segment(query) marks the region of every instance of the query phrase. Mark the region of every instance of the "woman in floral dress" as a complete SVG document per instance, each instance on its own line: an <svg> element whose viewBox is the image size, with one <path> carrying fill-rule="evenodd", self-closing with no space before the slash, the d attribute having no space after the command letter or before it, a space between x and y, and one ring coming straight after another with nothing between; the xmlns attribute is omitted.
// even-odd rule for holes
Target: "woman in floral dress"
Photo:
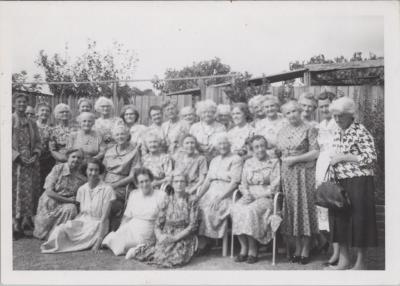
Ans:
<svg viewBox="0 0 400 286"><path fill-rule="evenodd" d="M290 261L305 264L309 263L310 241L311 236L318 233L318 225L316 209L314 204L315 188L315 163L319 153L317 139L317 130L310 125L302 121L301 116L301 106L295 101L290 101L282 106L282 111L290 123L279 131L278 136L277 147L282 154L282 174L283 190L285 198L284 203L282 231L289 239L294 239L296 246L294 254Z"/></svg>
<svg viewBox="0 0 400 286"><path fill-rule="evenodd" d="M142 163L143 167L148 168L152 173L154 177L153 186L155 188L159 188L164 182L168 182L170 179L170 175L173 169L173 161L170 155L161 152L161 139L156 133L148 132L145 139L146 146L150 153L144 155L142 159Z"/></svg>
<svg viewBox="0 0 400 286"><path fill-rule="evenodd" d="M200 151L206 158L208 163L217 155L217 151L215 149L213 145L213 141L216 134L226 131L225 126L220 123L216 121L216 115L217 105L211 100L205 100L197 103L196 110L200 118L200 121L192 125L189 133L195 136L199 144Z"/></svg>
<svg viewBox="0 0 400 286"><path fill-rule="evenodd" d="M51 106L45 102L41 102L36 105L36 113L38 118L36 122L41 140L42 146L42 150L40 158L39 157L40 171L39 186L38 191L36 195L35 202L36 205L43 191L43 186L46 178L52 169L55 163L54 159L51 155L49 148L49 143L52 135L52 131L53 127L49 124L49 120L51 112Z"/></svg>
<svg viewBox="0 0 400 286"><path fill-rule="evenodd" d="M67 149L67 144L69 137L73 130L72 126L70 124L70 118L71 114L70 107L64 103L60 103L55 107L54 112L54 116L57 122L56 126L52 129L52 133L49 145L50 152L57 163L66 162L66 158L65 153Z"/></svg>
<svg viewBox="0 0 400 286"><path fill-rule="evenodd" d="M84 250L91 248L94 253L98 251L105 235L108 233L109 225L109 215L112 202L115 198L113 190L110 186L102 181L100 176L104 171L104 167L101 162L95 159L89 159L87 163L86 174L88 182L80 187L77 192L76 199L80 206L80 212L74 220L70 220L63 224L57 226L51 233L47 241L41 245L41 253L53 253L68 252Z"/></svg>
<svg viewBox="0 0 400 286"><path fill-rule="evenodd" d="M248 148L246 145L246 141L251 138L255 134L255 130L247 121L250 117L250 113L246 104L244 103L237 103L232 106L232 116L234 127L228 131L228 136L231 143L231 148L232 152L241 156L245 157L249 155Z"/></svg>
<svg viewBox="0 0 400 286"><path fill-rule="evenodd" d="M156 244L146 244L133 249L127 253L126 258L131 258L151 264L168 268L182 266L190 262L196 251L197 239L195 233L197 228L198 216L198 210L196 205L189 197L185 190L187 183L187 177L182 173L178 171L173 173L172 180L172 189L170 189L161 206L155 224L155 228Z"/></svg>
<svg viewBox="0 0 400 286"><path fill-rule="evenodd" d="M102 137L103 141L108 148L115 144L112 138L112 130L116 123L118 122L119 118L113 117L112 112L114 108L113 101L103 96L101 96L96 100L95 105L95 111L99 113L100 117L96 119L93 129L99 133Z"/></svg>
<svg viewBox="0 0 400 286"><path fill-rule="evenodd" d="M257 262L258 250L257 242L266 244L272 239L272 231L269 222L269 218L273 210L273 197L275 193L279 191L280 181L280 165L278 159L269 158L267 154L267 148L268 144L263 136L257 135L250 140L250 146L254 156L245 161L243 168L241 184L239 188L241 191L242 196L238 201L234 203L231 210L232 224L232 230L233 234L238 236L241 247L240 253L235 259L236 263L246 261L251 264Z"/></svg>
<svg viewBox="0 0 400 286"><path fill-rule="evenodd" d="M220 154L211 161L209 170L205 181L198 191L195 200L199 202L199 214L200 220L199 233L202 237L203 248L207 246L210 238L222 238L225 234L227 230L227 219L230 213L230 209L232 200L232 194L239 184L241 176L243 162L240 156L232 153L230 149L230 143L226 133L220 133L215 139L215 146Z"/></svg>
<svg viewBox="0 0 400 286"><path fill-rule="evenodd" d="M78 188L86 182L86 178L80 173L80 169L83 157L82 151L75 149L71 149L66 152L67 159L67 163L59 164L55 166L47 177L44 186L45 191L40 198L37 213L35 217L35 226L33 234L35 238L46 239L52 230L58 225L75 218L78 212L76 204L76 195Z"/></svg>
<svg viewBox="0 0 400 286"><path fill-rule="evenodd" d="M173 155L174 163L174 170L181 172L187 176L188 181L187 183L186 192L191 195L195 195L198 189L204 181L208 170L206 158L203 155L199 154L197 141L195 137L190 134L186 134L182 140L181 147L178 152Z"/></svg>
<svg viewBox="0 0 400 286"><path fill-rule="evenodd" d="M298 102L300 105L302 109L302 118L303 122L309 124L313 127L317 127L318 123L318 122L314 120L315 115L315 111L317 107L317 103L315 98L313 94L309 92L306 92L301 94L298 100Z"/></svg>
<svg viewBox="0 0 400 286"><path fill-rule="evenodd" d="M34 206L34 195L39 186L34 183L39 181L32 179L40 176L39 171L39 159L42 149L40 136L37 126L35 122L27 118L25 112L28 100L25 94L17 93L13 95L15 110L12 116L12 206L13 228L13 238L16 239L23 235L31 235L31 231L33 227L32 217L35 211Z"/></svg>

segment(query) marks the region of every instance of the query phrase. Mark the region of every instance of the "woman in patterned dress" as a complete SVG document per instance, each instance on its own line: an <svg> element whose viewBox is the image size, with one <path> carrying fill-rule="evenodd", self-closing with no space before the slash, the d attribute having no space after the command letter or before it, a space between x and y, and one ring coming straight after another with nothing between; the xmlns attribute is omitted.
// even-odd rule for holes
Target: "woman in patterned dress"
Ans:
<svg viewBox="0 0 400 286"><path fill-rule="evenodd" d="M117 229L120 223L126 202L127 190L127 186L131 183L133 183L135 169L141 167L141 159L138 147L140 146L134 146L129 139L130 135L129 129L123 125L118 125L113 130L113 138L116 144L108 149L105 154L103 162L105 166L106 170L104 181L112 186L116 195L116 200L113 201L111 208L110 218L111 230L113 231Z"/></svg>
<svg viewBox="0 0 400 286"><path fill-rule="evenodd" d="M126 208L123 217L121 224L117 231L109 233L105 238L102 245L108 247L117 256L125 254L132 248L134 248L142 244L151 244L155 241L154 227L156 218L160 210L161 203L164 199L165 193L153 188L152 184L153 176L150 170L145 168L141 168L136 170L134 177L135 184L138 189L134 190L130 193Z"/></svg>
<svg viewBox="0 0 400 286"><path fill-rule="evenodd" d="M109 215L111 206L111 202L116 198L112 188L101 180L101 175L104 171L104 167L101 162L96 159L90 158L87 163L86 171L85 171L88 181L78 189L76 199L80 207L80 212L76 218L68 221L63 224L57 226L51 233L47 241L41 245L41 253L51 253L70 252L84 250L91 248L91 251L98 252L104 237L108 232L109 224Z"/></svg>
<svg viewBox="0 0 400 286"><path fill-rule="evenodd" d="M80 125L80 129L78 131L71 133L68 139L67 144L67 148L72 149L82 149L84 157L84 161L86 161L90 158L94 158L99 160L103 159L106 148L106 144L104 143L101 135L97 131L93 130L93 126L95 121L95 114L88 112L83 112L76 118Z"/></svg>
<svg viewBox="0 0 400 286"><path fill-rule="evenodd" d="M199 122L193 124L190 129L190 134L194 135L199 143L200 151L206 158L208 163L216 156L218 152L215 149L212 143L216 134L226 131L225 126L215 120L217 105L211 100L206 100L200 101L196 104L196 110L200 118Z"/></svg>
<svg viewBox="0 0 400 286"><path fill-rule="evenodd" d="M298 102L300 105L302 109L302 118L303 122L309 124L313 127L316 127L318 124L318 122L314 120L315 115L315 111L317 107L317 103L315 98L313 94L309 92L306 92L301 94L298 100Z"/></svg>
<svg viewBox="0 0 400 286"><path fill-rule="evenodd" d="M122 124L126 126L130 132L130 140L131 144L135 147L139 146L139 152L140 150L143 155L143 152L141 151L143 143L143 138L147 128L146 126L138 123L139 117L139 113L135 107L134 105L126 105L122 107L120 115L121 120L118 121L118 124Z"/></svg>
<svg viewBox="0 0 400 286"><path fill-rule="evenodd" d="M41 155L39 159L40 169L39 187L35 200L36 205L43 191L43 186L46 178L52 169L55 163L54 159L51 155L49 148L49 144L52 134L52 129L53 127L49 124L49 120L51 112L51 106L45 102L41 102L36 105L36 113L38 118L36 122L41 140L42 146L42 150Z"/></svg>
<svg viewBox="0 0 400 286"><path fill-rule="evenodd" d="M248 103L250 112L251 112L253 119L251 123L251 125L255 128L256 132L256 134L260 134L259 133L263 127L260 124L265 117L265 112L263 107L263 103L265 99L265 95L256 95L250 99Z"/></svg>
<svg viewBox="0 0 400 286"><path fill-rule="evenodd" d="M208 171L207 162L206 158L203 155L199 154L197 141L195 137L190 134L186 134L182 139L181 147L178 152L173 155L174 165L174 170L181 172L187 176L187 183L186 192L191 195L195 195L198 189L204 181Z"/></svg>
<svg viewBox="0 0 400 286"><path fill-rule="evenodd" d="M77 103L78 111L79 115L80 114L83 112L93 112L93 108L92 101L88 98L82 97L81 99L80 97ZM73 130L73 132L77 131L80 129L80 125L78 121L76 120L71 123Z"/></svg>
<svg viewBox="0 0 400 286"><path fill-rule="evenodd" d="M332 102L330 109L339 128L335 132L333 140L333 148L334 152L331 156L331 164L339 183L347 194L349 198L351 207L349 210L330 211L332 241L339 243L339 260L337 266L330 266L329 269L339 270L348 269L351 265L351 257L349 251L349 246L355 247L357 258L352 270L362 270L367 269L366 260L366 251L367 247L377 247L377 234L374 193L374 170L377 158L374 142L374 139L368 130L361 124L353 121L356 108L354 101L347 97L342 97Z"/></svg>
<svg viewBox="0 0 400 286"><path fill-rule="evenodd" d="M45 191L40 198L37 213L35 217L35 226L33 234L35 238L43 239L47 239L48 236L55 227L67 221L75 218L77 214L77 206L76 195L78 188L86 182L86 178L80 173L80 169L83 157L82 151L78 149L72 149L65 152L68 159L66 163L55 165L47 177L44 186Z"/></svg>
<svg viewBox="0 0 400 286"><path fill-rule="evenodd" d="M96 119L93 128L96 131L101 135L104 142L108 148L115 144L112 138L112 130L116 123L118 122L119 118L112 116L112 112L114 108L113 101L103 96L101 96L96 100L95 105L95 111L99 113L100 117Z"/></svg>
<svg viewBox="0 0 400 286"><path fill-rule="evenodd" d="M231 143L231 151L236 154L243 156L246 158L249 154L248 146L246 145L246 141L250 138L255 135L255 129L247 122L250 117L250 113L245 103L237 103L232 106L232 116L234 127L228 131L228 137Z"/></svg>
<svg viewBox="0 0 400 286"><path fill-rule="evenodd" d="M243 162L241 157L231 152L229 139L226 133L221 133L216 136L214 143L219 153L220 154L211 161L209 170L205 181L199 190L195 198L199 203L199 214L200 220L199 233L202 237L200 249L206 249L209 244L209 238L222 238L225 234L227 230L227 219L230 213L230 209L232 200L232 192L238 187L241 177L242 168Z"/></svg>
<svg viewBox="0 0 400 286"><path fill-rule="evenodd" d="M250 145L254 156L245 161L243 168L241 183L240 188L242 196L238 201L234 203L231 210L232 224L232 230L233 234L238 236L241 247L240 253L235 259L236 263L246 261L251 264L257 262L258 250L257 242L266 244L272 239L272 231L268 220L273 210L273 197L275 193L279 191L280 179L280 165L278 159L272 159L268 157L267 152L268 143L263 136L257 135L251 138Z"/></svg>
<svg viewBox="0 0 400 286"><path fill-rule="evenodd" d="M195 232L197 228L198 216L198 209L196 205L190 198L185 189L187 184L187 177L179 171L174 171L172 178L172 188L168 190L167 195L161 205L160 210L156 218L154 231L156 239L156 244L147 244L134 248L127 253L126 258L133 258L137 260L162 267L169 268L181 266L188 264L195 253L197 240Z"/></svg>
<svg viewBox="0 0 400 286"><path fill-rule="evenodd" d="M280 130L278 134L278 138L277 147L282 154L282 172L283 190L285 198L284 203L284 214L283 218L282 231L289 239L294 238L296 247L294 254L290 259L293 262L298 262L305 265L309 262L310 242L311 236L318 233L318 225L316 209L314 204L315 188L315 161L319 155L317 139L317 130L301 120L301 106L295 101L290 101L281 107L284 115L290 123Z"/></svg>
<svg viewBox="0 0 400 286"><path fill-rule="evenodd" d="M143 167L147 168L153 173L154 179L152 183L154 188L158 188L165 182L169 182L171 173L173 169L173 161L170 155L165 153L161 153L161 139L157 134L152 132L148 132L145 139L146 147L149 151L149 153L144 155L142 159L142 163Z"/></svg>
<svg viewBox="0 0 400 286"><path fill-rule="evenodd" d="M57 122L56 126L52 129L52 133L49 145L50 152L57 163L64 162L66 161L65 153L67 149L67 144L69 137L73 130L72 126L70 126L70 118L71 114L70 107L63 103L61 103L55 106L54 112L54 116Z"/></svg>
<svg viewBox="0 0 400 286"><path fill-rule="evenodd" d="M27 105L28 99L26 95L21 93L17 93L13 95L15 110L12 116L12 206L13 228L13 238L17 239L24 234L28 236L33 228L32 216L34 215L34 198L35 190L40 187L36 184L34 178L40 176L39 171L39 158L42 150L39 132L35 122L27 118L25 112Z"/></svg>

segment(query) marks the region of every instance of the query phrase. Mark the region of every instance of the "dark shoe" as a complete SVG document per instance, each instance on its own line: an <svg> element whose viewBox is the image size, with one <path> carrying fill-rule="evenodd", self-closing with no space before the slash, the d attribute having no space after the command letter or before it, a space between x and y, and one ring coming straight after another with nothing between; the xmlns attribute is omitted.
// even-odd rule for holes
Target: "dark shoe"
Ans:
<svg viewBox="0 0 400 286"><path fill-rule="evenodd" d="M250 255L249 254L247 261L248 264L253 264L257 262L258 262L258 257Z"/></svg>
<svg viewBox="0 0 400 286"><path fill-rule="evenodd" d="M294 255L290 257L289 260L291 263L296 263L300 262L301 256Z"/></svg>
<svg viewBox="0 0 400 286"><path fill-rule="evenodd" d="M332 266L336 266L338 264L338 260L331 262L328 261L323 263L322 265L325 267Z"/></svg>
<svg viewBox="0 0 400 286"><path fill-rule="evenodd" d="M300 259L299 264L305 265L309 263L310 262L310 258L309 257L301 256Z"/></svg>
<svg viewBox="0 0 400 286"><path fill-rule="evenodd" d="M243 255L239 254L239 255L235 257L234 261L237 262L242 262L246 261L248 257L247 255Z"/></svg>

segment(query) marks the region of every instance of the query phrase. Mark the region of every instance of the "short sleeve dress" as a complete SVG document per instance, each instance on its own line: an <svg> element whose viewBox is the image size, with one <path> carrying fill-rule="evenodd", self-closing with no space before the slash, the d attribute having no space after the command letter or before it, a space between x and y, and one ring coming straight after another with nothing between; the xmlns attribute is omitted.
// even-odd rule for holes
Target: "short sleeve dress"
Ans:
<svg viewBox="0 0 400 286"><path fill-rule="evenodd" d="M78 189L76 199L80 204L80 213L76 218L56 227L50 235L47 241L41 245L41 249L42 253L53 253L78 251L87 249L93 246L101 233L101 218L107 210L107 206L115 199L115 195L113 189L107 184L100 182L95 188L91 189L88 183L85 184Z"/></svg>
<svg viewBox="0 0 400 286"><path fill-rule="evenodd" d="M282 232L287 235L292 236L310 236L318 231L318 225L317 216L314 198L315 194L315 161L298 163L290 167L284 162L282 164L282 169L281 173L283 185L283 190L285 197L283 211L284 213L282 225ZM295 156L303 154L313 150L318 150L317 135L317 130L309 124L303 122L298 126L294 126L289 124L282 128L278 134L277 141L277 147L282 153L282 157Z"/></svg>

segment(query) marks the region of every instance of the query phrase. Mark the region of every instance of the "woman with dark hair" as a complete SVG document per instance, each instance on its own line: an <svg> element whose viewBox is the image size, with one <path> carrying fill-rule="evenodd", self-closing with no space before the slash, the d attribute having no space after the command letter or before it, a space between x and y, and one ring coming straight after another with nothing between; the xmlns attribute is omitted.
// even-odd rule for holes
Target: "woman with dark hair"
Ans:
<svg viewBox="0 0 400 286"><path fill-rule="evenodd" d="M130 193L121 224L117 231L109 233L105 238L102 245L109 247L115 255L123 255L131 248L141 244L150 243L155 240L154 229L155 220L160 209L160 204L163 199L163 193L158 190L153 190L152 182L154 178L150 170L145 168L140 168L135 171L134 178L135 184L138 189L134 190Z"/></svg>
<svg viewBox="0 0 400 286"><path fill-rule="evenodd" d="M235 259L236 263L246 261L251 264L258 261L258 243L267 244L272 238L272 231L269 222L269 218L273 210L273 197L275 193L279 191L280 181L280 165L278 159L270 159L267 153L267 148L268 144L266 140L263 136L257 135L250 139L250 147L254 156L245 161L243 168L241 183L239 187L242 196L238 201L234 203L231 209L232 225L232 230L233 234L238 236L241 247L240 253Z"/></svg>
<svg viewBox="0 0 400 286"><path fill-rule="evenodd" d="M116 195L116 200L113 201L110 216L111 228L112 232L118 228L124 209L126 197L127 187L133 181L135 169L141 167L141 162L140 153L137 145L135 148L129 140L130 136L129 129L123 125L118 125L112 130L112 135L116 145L109 148L106 152L103 160L106 170L104 181L112 186Z"/></svg>
<svg viewBox="0 0 400 286"><path fill-rule="evenodd" d="M80 173L80 169L83 157L82 151L78 149L71 149L66 152L67 159L68 158L66 163L55 165L47 177L44 186L45 191L40 198L37 213L35 217L35 226L33 234L35 238L46 239L51 231L58 225L75 218L78 212L77 207L76 195L78 188L86 182L86 178Z"/></svg>
<svg viewBox="0 0 400 286"><path fill-rule="evenodd" d="M189 194L194 195L196 194L198 189L204 181L207 174L208 169L207 165L207 161L205 157L199 153L197 141L194 135L186 134L182 139L181 143L181 147L178 152L173 155L174 165L174 170L182 173L186 175L188 180L186 188L186 192Z"/></svg>
<svg viewBox="0 0 400 286"><path fill-rule="evenodd" d="M198 216L197 205L191 200L186 191L187 181L187 176L183 173L179 171L175 171L172 175L172 189L165 198L161 206L155 222L155 230L156 244L150 244L140 245L128 251L126 258L133 258L137 260L163 267L170 268L184 265L190 262L195 253L197 241L195 233L198 221Z"/></svg>
<svg viewBox="0 0 400 286"><path fill-rule="evenodd" d="M98 251L104 236L108 233L109 223L109 216L111 204L115 197L112 187L102 181L101 176L105 169L103 164L97 159L90 158L87 162L86 169L86 174L88 182L80 187L77 192L76 200L79 204L80 211L78 215L74 220L70 220L56 227L51 233L47 241L41 245L41 253L48 253L69 252L83 250L91 248L94 253Z"/></svg>
<svg viewBox="0 0 400 286"><path fill-rule="evenodd" d="M139 117L139 113L135 107L134 105L126 105L122 107L120 115L121 119L118 123L119 124L124 124L129 129L130 133L130 141L132 144L134 146L143 144L143 136L147 129L147 127L138 123Z"/></svg>
<svg viewBox="0 0 400 286"><path fill-rule="evenodd" d="M246 145L246 141L250 138L255 135L255 129L247 122L250 118L250 112L247 106L247 104L243 103L237 103L232 106L231 116L233 121L234 127L228 131L228 137L231 144L231 148L232 152L241 156L247 156L249 152L248 148Z"/></svg>
<svg viewBox="0 0 400 286"><path fill-rule="evenodd" d="M33 179L39 177L39 160L42 149L40 135L37 126L35 122L27 118L25 112L28 100L25 94L21 93L15 93L13 97L15 107L15 111L12 116L12 206L13 228L13 238L16 239L23 234L30 235L33 228L32 217L35 212L34 205L35 193L39 187L36 183L40 181Z"/></svg>
<svg viewBox="0 0 400 286"><path fill-rule="evenodd" d="M336 131L333 138L333 150L330 163L333 167L333 171L340 184L349 197L351 206L350 210L336 211L330 212L332 229L331 232L333 243L339 243L339 258L337 266L330 266L329 269L339 270L351 268L351 257L349 251L349 245L356 248L357 258L352 270L361 270L366 269L366 247L377 247L377 233L375 209L374 194L374 168L377 160L377 156L374 143L374 139L368 130L361 124L353 121L356 108L354 101L347 97L342 97L332 102L329 108L339 128Z"/></svg>
<svg viewBox="0 0 400 286"><path fill-rule="evenodd" d="M290 257L290 261L294 263L308 264L309 260L311 236L318 234L318 225L317 216L314 199L315 195L315 162L319 154L319 150L317 142L317 130L309 124L304 122L301 117L302 107L295 101L290 101L282 106L282 110L289 123L278 132L277 141L277 148L282 154L282 180L284 196L284 201L282 231L288 240L295 240L295 253Z"/></svg>

